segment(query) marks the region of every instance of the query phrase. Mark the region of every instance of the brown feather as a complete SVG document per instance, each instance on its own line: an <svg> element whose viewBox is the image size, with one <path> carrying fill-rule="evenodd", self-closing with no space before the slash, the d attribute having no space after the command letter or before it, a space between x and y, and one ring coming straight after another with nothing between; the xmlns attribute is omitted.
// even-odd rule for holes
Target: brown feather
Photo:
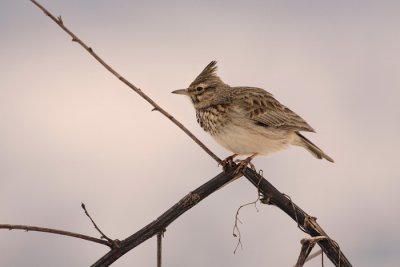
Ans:
<svg viewBox="0 0 400 267"><path fill-rule="evenodd" d="M262 126L297 131L304 131L315 132L313 128L303 119L298 115L275 99L272 94L260 88L250 87L232 87L231 95L233 93L235 102L240 102L246 112L246 116L251 119L257 124Z"/></svg>

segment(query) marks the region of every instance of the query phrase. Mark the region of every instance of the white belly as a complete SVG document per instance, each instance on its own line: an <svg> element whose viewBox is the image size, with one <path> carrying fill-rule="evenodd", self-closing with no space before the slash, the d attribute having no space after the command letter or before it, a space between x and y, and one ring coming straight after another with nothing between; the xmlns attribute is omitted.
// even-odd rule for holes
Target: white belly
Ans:
<svg viewBox="0 0 400 267"><path fill-rule="evenodd" d="M223 132L216 135L212 135L215 140L222 146L236 154L241 154L248 155L256 153L262 155L266 155L287 148L291 143L295 137L295 133L291 131L282 130L258 126L249 128L235 125L236 124L229 124L224 127Z"/></svg>

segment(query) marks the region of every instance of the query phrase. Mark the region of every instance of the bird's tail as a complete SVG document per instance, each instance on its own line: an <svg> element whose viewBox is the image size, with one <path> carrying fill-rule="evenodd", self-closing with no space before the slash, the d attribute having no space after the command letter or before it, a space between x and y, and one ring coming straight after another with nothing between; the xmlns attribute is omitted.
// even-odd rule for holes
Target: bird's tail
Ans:
<svg viewBox="0 0 400 267"><path fill-rule="evenodd" d="M319 148L309 140L301 134L298 132L296 132L298 138L296 138L293 144L296 145L301 146L305 148L314 156L319 159L321 159L323 158L333 163L334 161L333 159L326 154Z"/></svg>

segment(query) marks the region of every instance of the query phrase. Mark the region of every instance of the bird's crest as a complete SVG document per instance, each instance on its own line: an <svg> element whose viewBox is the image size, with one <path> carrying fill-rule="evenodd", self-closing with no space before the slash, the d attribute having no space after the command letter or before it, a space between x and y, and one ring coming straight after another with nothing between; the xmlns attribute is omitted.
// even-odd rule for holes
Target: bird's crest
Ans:
<svg viewBox="0 0 400 267"><path fill-rule="evenodd" d="M190 85L190 87L198 85L204 83L210 85L217 85L223 83L222 81L216 73L217 69L217 61L211 61L204 69L196 78Z"/></svg>

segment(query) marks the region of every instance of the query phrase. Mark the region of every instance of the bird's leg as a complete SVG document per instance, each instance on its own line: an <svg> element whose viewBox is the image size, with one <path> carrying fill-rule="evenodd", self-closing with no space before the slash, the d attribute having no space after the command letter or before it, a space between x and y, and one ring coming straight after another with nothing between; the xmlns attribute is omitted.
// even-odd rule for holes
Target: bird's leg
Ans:
<svg viewBox="0 0 400 267"><path fill-rule="evenodd" d="M218 165L220 165L223 167L224 171L228 165L233 162L233 160L237 155L238 154L234 154L230 156L229 156L220 162Z"/></svg>
<svg viewBox="0 0 400 267"><path fill-rule="evenodd" d="M250 165L251 169L256 170L254 164L251 163L251 161L256 155L257 157L257 153L255 153L243 160L237 160L235 161L239 163L237 169L235 170L235 174L239 173L242 170L249 165Z"/></svg>

